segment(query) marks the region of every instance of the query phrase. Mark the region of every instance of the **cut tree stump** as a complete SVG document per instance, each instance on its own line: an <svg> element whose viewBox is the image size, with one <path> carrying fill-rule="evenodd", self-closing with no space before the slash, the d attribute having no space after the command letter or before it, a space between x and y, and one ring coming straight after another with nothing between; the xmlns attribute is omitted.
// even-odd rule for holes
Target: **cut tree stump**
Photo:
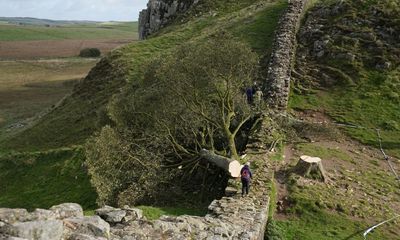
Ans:
<svg viewBox="0 0 400 240"><path fill-rule="evenodd" d="M221 168L230 174L230 176L236 178L240 176L240 173L242 166L237 160L232 159L221 156L214 153L203 148L200 152L200 156L202 157L211 163L212 163Z"/></svg>
<svg viewBox="0 0 400 240"><path fill-rule="evenodd" d="M327 177L326 173L322 164L322 160L320 158L316 157L312 157L304 155L302 156L301 156L299 161L295 167L294 168L294 172L304 177L322 181L325 182L327 181Z"/></svg>

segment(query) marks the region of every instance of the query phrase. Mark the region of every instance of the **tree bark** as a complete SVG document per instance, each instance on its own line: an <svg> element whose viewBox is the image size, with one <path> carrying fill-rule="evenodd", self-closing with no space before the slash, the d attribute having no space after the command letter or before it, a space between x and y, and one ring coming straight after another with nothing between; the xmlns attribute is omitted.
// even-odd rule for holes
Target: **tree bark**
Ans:
<svg viewBox="0 0 400 240"><path fill-rule="evenodd" d="M325 182L327 181L327 176L322 164L322 160L320 158L316 157L312 157L303 155L304 156L301 156L299 161L297 164L294 168L294 172L304 177L319 180Z"/></svg>
<svg viewBox="0 0 400 240"><path fill-rule="evenodd" d="M242 165L236 160L224 157L204 149L203 148L200 152L200 156L219 167L228 172L230 176L235 178L240 176L240 171L242 167Z"/></svg>

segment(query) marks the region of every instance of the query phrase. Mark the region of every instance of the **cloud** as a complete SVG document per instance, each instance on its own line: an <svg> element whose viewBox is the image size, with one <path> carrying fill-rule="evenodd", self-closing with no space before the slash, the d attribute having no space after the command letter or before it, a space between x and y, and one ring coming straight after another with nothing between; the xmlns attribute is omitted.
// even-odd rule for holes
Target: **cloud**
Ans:
<svg viewBox="0 0 400 240"><path fill-rule="evenodd" d="M65 20L89 20L108 21L112 20L117 21L133 21L137 20L139 11L145 7L148 1L149 0L0 0L0 16L7 17L31 17L52 19Z"/></svg>

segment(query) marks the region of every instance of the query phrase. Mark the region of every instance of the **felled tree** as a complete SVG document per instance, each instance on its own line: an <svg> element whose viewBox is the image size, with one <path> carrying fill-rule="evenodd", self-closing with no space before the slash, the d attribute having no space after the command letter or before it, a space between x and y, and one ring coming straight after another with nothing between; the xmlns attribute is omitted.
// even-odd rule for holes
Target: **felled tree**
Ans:
<svg viewBox="0 0 400 240"><path fill-rule="evenodd" d="M161 180L166 180L166 175L161 174L159 160L156 156L157 151L149 152L136 145L135 151L132 151L132 143L127 142L122 135L109 126L105 126L99 134L89 139L85 145L86 151L86 162L92 185L96 190L98 197L97 201L99 205L109 204L114 205L118 204L118 194L128 188L136 188L136 196L131 195L131 200L140 201L145 197L151 199L157 190L157 182L149 181L154 178Z"/></svg>
<svg viewBox="0 0 400 240"><path fill-rule="evenodd" d="M249 105L243 100L243 89L251 84L257 64L257 57L246 45L229 38L227 39L217 39L198 44L189 44L182 47L176 52L165 57L155 60L150 70L155 84L151 88L157 88L168 98L162 101L163 108L169 111L159 116L155 116L158 121L162 121L165 128L169 130L173 129L177 134L170 134L170 141L175 145L176 149L185 152L198 153L199 149L206 148L213 151L218 151L222 154L234 158L238 157L235 140L237 134L243 125L251 116ZM166 115L173 116L173 122L165 122ZM196 142L185 143L183 139L192 139ZM222 147L216 145L222 143Z"/></svg>
<svg viewBox="0 0 400 240"><path fill-rule="evenodd" d="M125 189L133 189L127 185L141 186L135 183L145 170L138 160L146 164L154 164L155 174L161 177L154 177L148 181L160 182L175 178L175 174L182 174L186 176L195 176L202 157L199 152L204 149L225 157L238 158L235 140L236 136L243 126L252 116L249 106L243 97L244 89L250 85L255 76L259 58L246 45L227 36L218 36L218 38L192 43L187 43L169 52L150 60L143 69L144 74L142 79L134 79L112 102L107 109L113 122L115 132L122 141L114 147L119 148L124 145L124 151L130 158L119 156L132 162L132 167L116 169L121 175L129 172L130 179L123 179L120 185L110 192L121 192ZM89 150L94 152L88 154L100 162L109 160L109 153L101 153L103 148L96 148L94 144ZM106 183L107 179L99 176L99 186ZM99 144L107 146L107 138L102 138ZM111 165L111 168L117 168L121 165ZM94 173L101 176L101 170ZM135 166L144 170L136 171ZM114 152L104 147L105 151Z"/></svg>
<svg viewBox="0 0 400 240"><path fill-rule="evenodd" d="M242 127L252 116L249 106L243 98L244 89L251 84L256 72L258 57L246 45L227 36L199 43L192 43L186 44L165 55L159 56L147 65L145 77L138 85L134 85L126 91L122 101L117 101L118 109L113 112L114 119L122 119L123 125L138 128L169 143L178 159L186 155L198 156L201 149L207 149L227 157L238 158L235 137Z"/></svg>

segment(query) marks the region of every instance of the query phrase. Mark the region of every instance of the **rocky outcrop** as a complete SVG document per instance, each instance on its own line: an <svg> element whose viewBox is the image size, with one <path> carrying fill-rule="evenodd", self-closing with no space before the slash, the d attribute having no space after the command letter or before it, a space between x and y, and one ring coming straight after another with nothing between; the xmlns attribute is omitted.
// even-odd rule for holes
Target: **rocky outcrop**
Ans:
<svg viewBox="0 0 400 240"><path fill-rule="evenodd" d="M149 0L147 5L147 9L141 10L139 17L139 39L143 40L148 36L156 32L165 26L179 14L186 12L191 6L196 4L201 0Z"/></svg>
<svg viewBox="0 0 400 240"><path fill-rule="evenodd" d="M268 69L268 73L266 81L266 89L268 102L271 107L280 110L285 110L287 107L290 90L291 73L293 60L296 52L296 36L300 21L306 7L308 0L291 0L287 9L280 21L276 35L271 58Z"/></svg>

